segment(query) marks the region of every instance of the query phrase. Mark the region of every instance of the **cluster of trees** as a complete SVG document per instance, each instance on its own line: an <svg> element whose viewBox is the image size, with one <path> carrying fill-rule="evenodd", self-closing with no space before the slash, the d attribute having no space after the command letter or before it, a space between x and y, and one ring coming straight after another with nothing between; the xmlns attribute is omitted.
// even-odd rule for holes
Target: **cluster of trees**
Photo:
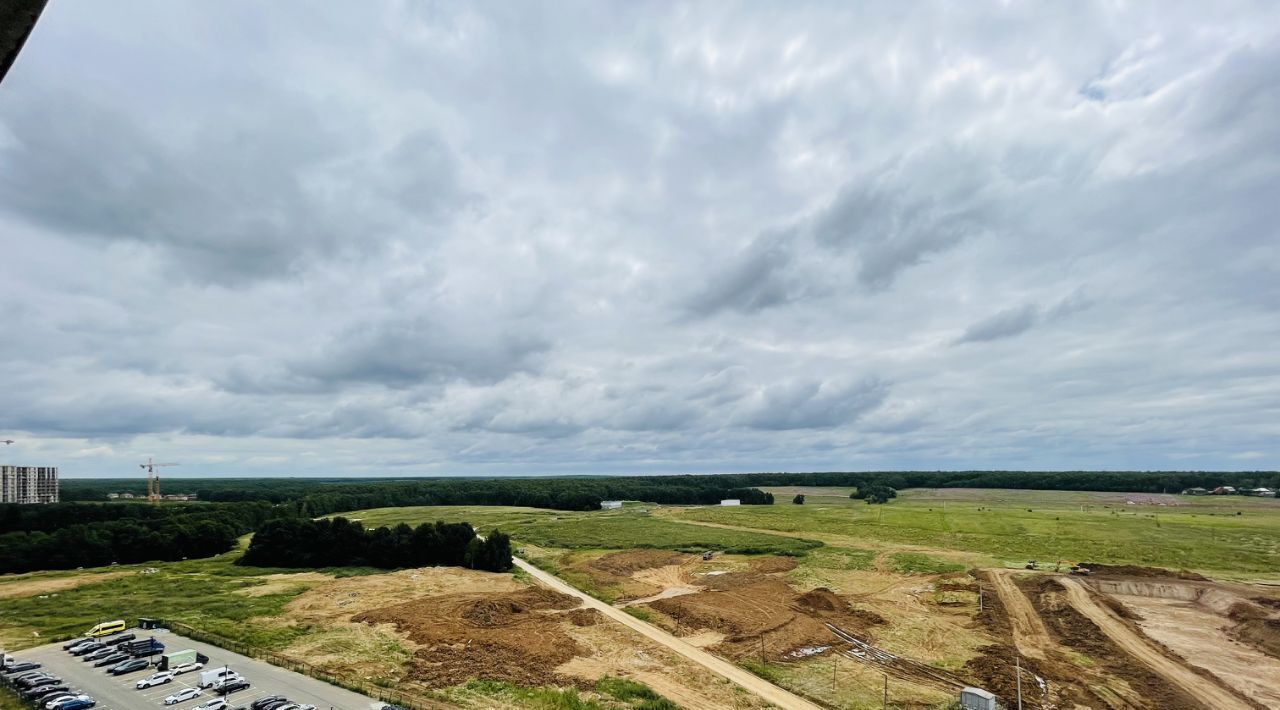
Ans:
<svg viewBox="0 0 1280 710"><path fill-rule="evenodd" d="M886 503L891 499L897 497L897 490L882 483L875 482L861 486L849 496L856 500L864 500L869 504L882 504Z"/></svg>
<svg viewBox="0 0 1280 710"><path fill-rule="evenodd" d="M194 506L166 506L59 503L39 506L0 505L0 573L124 564L156 560L174 560L212 556L232 549L238 537L251 531L275 514L273 506L265 503Z"/></svg>
<svg viewBox="0 0 1280 710"><path fill-rule="evenodd" d="M801 505L805 503L805 494L797 494L793 499L793 504Z"/></svg>
<svg viewBox="0 0 1280 710"><path fill-rule="evenodd" d="M239 563L253 566L292 567L370 566L388 569L431 566L458 566L491 571L507 571L512 565L510 541L508 535L495 531L482 540L468 523L425 523L414 528L406 524L367 530L361 523L339 517L330 519L281 518L269 521L258 530Z"/></svg>

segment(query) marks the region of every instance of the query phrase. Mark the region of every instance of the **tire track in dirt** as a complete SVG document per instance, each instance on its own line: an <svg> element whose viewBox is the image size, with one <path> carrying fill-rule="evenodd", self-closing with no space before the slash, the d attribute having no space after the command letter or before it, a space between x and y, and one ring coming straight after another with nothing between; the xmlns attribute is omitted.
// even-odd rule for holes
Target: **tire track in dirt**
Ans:
<svg viewBox="0 0 1280 710"><path fill-rule="evenodd" d="M580 591L556 577L517 557L513 557L513 562L537 581L553 590L574 596L580 599L586 607L595 609L612 620L622 624L766 700L782 708L802 710L821 710L819 706L765 680L721 658L692 645L656 627Z"/></svg>
<svg viewBox="0 0 1280 710"><path fill-rule="evenodd" d="M1043 621L1029 600L1009 577L1012 571L992 569L987 571L985 575L995 589L1005 609L1012 627L1014 643L1019 652L1025 656L1041 660L1047 660L1048 652L1056 647Z"/></svg>
<svg viewBox="0 0 1280 710"><path fill-rule="evenodd" d="M1129 628L1115 613L1096 602L1087 589L1079 580L1065 576L1058 579L1066 590L1068 602L1078 611L1096 625L1116 645L1132 657L1212 710L1254 710L1254 706L1239 698L1226 689L1212 682L1183 665L1169 658L1151 642Z"/></svg>

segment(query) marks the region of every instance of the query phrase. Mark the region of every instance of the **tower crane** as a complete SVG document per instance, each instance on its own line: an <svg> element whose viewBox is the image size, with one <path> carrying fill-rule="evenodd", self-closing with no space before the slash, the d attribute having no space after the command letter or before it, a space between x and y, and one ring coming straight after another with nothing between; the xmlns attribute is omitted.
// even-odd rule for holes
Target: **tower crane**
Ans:
<svg viewBox="0 0 1280 710"><path fill-rule="evenodd" d="M155 463L150 456L146 464L138 464L148 472L148 485L147 500L152 503L156 503L161 500L160 493L159 477L155 473L156 468L161 467L176 466L181 464L175 463Z"/></svg>

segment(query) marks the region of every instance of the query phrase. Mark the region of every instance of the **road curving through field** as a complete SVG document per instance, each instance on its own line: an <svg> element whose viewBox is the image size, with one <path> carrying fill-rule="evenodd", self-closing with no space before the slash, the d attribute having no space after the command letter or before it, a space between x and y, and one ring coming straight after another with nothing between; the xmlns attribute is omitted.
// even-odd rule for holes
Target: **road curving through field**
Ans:
<svg viewBox="0 0 1280 710"><path fill-rule="evenodd" d="M1112 642L1139 662L1178 687L1212 710L1254 710L1254 706L1239 698L1231 692L1165 655L1151 642L1142 635L1129 627L1113 612L1095 601L1084 584L1078 579L1063 576L1058 579L1066 590L1068 601L1073 607L1096 625Z"/></svg>
<svg viewBox="0 0 1280 710"><path fill-rule="evenodd" d="M658 643L781 708L805 710L821 710L819 706L769 682L759 677L629 614L584 593L556 577L517 557L513 557L514 563L540 583L556 591L579 598L586 607L593 609Z"/></svg>

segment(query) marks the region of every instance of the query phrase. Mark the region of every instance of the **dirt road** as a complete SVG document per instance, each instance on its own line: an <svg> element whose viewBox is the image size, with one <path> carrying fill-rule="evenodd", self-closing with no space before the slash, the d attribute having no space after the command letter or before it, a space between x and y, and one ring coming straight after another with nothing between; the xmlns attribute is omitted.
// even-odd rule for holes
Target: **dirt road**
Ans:
<svg viewBox="0 0 1280 710"><path fill-rule="evenodd" d="M1064 576L1058 579L1066 590L1069 603L1078 611L1095 624L1119 647L1141 663L1213 710L1252 710L1253 706L1182 664L1167 657L1146 638L1128 627L1115 613L1097 603L1080 580Z"/></svg>
<svg viewBox="0 0 1280 710"><path fill-rule="evenodd" d="M582 600L586 607L595 609L609 618L626 626L688 659L729 680L769 702L785 709L820 710L819 706L766 681L722 659L692 645L660 629L580 591L552 575L518 558L513 558L516 565L538 581L556 591L574 596Z"/></svg>
<svg viewBox="0 0 1280 710"><path fill-rule="evenodd" d="M1030 601L1014 583L1010 577L1014 571L993 569L987 571L987 577L991 582L1003 605L1012 626L1015 645L1020 653L1025 656L1041 660L1045 660L1054 643L1046 627Z"/></svg>

